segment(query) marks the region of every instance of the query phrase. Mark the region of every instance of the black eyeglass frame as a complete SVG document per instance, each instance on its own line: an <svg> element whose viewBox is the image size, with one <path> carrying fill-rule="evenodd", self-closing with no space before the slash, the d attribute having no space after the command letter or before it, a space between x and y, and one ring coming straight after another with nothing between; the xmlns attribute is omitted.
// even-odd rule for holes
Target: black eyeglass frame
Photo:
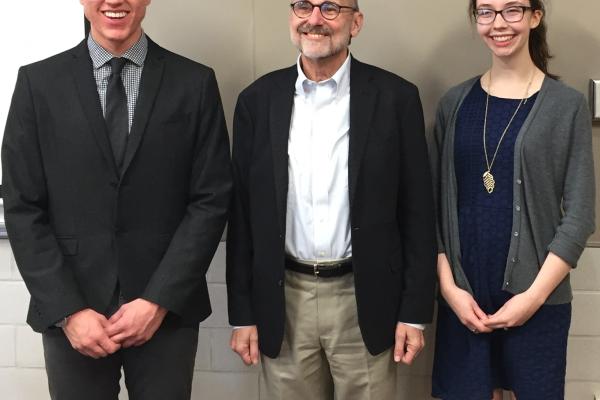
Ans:
<svg viewBox="0 0 600 400"><path fill-rule="evenodd" d="M318 5L316 5L306 0L302 0L295 2L291 3L290 6L296 17L303 19L309 18L312 13L305 16L298 15L294 5L301 3L306 3L312 6L312 11L314 8L318 8L323 18L327 20L333 20L337 18L341 13L343 9L349 9L355 12L359 11L359 7L343 6L331 1L326 1ZM334 17L330 18L326 16L323 12L323 6L335 6L337 9L337 13Z"/></svg>
<svg viewBox="0 0 600 400"><path fill-rule="evenodd" d="M489 25L494 23L496 19L499 14L501 15L505 22L510 23L514 23L521 22L525 15L526 11L530 10L535 11L535 7L530 6L513 5L515 6L510 6L506 8L499 11L492 9L486 8L476 9L474 12L474 17L477 24L484 25ZM508 21L504 15L504 12L515 8L519 8L522 10L521 19L513 21ZM495 13L494 18L489 22L480 22L478 12L483 10Z"/></svg>

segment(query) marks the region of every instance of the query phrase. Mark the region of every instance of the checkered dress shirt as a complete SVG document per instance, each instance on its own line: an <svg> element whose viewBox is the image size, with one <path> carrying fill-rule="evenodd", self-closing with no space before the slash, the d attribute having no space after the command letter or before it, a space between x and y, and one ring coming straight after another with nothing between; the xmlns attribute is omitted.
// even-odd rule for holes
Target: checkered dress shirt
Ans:
<svg viewBox="0 0 600 400"><path fill-rule="evenodd" d="M128 60L124 67L121 75L125 89L127 99L129 128L130 130L133 122L135 108L139 92L139 85L148 48L148 41L145 33L142 33L140 39L129 49L121 56ZM95 79L103 113L105 115L106 107L106 95L109 78L112 72L110 61L114 56L95 41L90 33L87 44L93 65L93 71Z"/></svg>

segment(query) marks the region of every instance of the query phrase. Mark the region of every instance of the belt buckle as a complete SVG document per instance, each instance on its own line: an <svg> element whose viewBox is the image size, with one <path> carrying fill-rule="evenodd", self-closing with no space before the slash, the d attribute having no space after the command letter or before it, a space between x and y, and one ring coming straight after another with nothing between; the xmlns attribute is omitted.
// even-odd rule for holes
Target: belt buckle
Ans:
<svg viewBox="0 0 600 400"><path fill-rule="evenodd" d="M314 263L316 264L313 264L313 268L314 276L317 277L319 276L319 267L318 263Z"/></svg>

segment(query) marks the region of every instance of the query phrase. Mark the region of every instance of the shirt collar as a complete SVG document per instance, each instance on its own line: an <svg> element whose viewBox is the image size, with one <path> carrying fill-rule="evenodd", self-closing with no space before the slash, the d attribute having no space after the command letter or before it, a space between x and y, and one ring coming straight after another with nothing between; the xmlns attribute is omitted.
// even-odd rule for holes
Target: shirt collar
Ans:
<svg viewBox="0 0 600 400"><path fill-rule="evenodd" d="M143 31L140 39L121 56L127 59L138 66L143 66L148 50L148 39ZM87 42L88 49L92 60L94 69L98 69L115 57L115 56L101 46L93 39L91 34L89 34Z"/></svg>
<svg viewBox="0 0 600 400"><path fill-rule="evenodd" d="M306 90L309 84L317 84L319 85L332 83L335 87L334 91L335 97L345 93L349 90L350 84L350 77L351 55L349 53L345 61L332 77L324 81L318 82L313 81L307 78L301 67L301 57L299 54L297 61L297 66L298 76L295 87L296 89L296 93L300 95L306 95Z"/></svg>

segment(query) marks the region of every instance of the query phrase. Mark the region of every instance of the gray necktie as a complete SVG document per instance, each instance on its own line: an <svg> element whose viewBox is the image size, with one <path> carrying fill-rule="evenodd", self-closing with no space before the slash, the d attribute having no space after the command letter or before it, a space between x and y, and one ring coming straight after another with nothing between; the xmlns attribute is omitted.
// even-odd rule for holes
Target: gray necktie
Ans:
<svg viewBox="0 0 600 400"><path fill-rule="evenodd" d="M109 79L106 95L106 102L105 119L115 162L118 169L120 172L122 167L126 148L129 130L129 124L126 92L121 77L121 73L127 61L125 58L112 58L110 61L112 73Z"/></svg>

